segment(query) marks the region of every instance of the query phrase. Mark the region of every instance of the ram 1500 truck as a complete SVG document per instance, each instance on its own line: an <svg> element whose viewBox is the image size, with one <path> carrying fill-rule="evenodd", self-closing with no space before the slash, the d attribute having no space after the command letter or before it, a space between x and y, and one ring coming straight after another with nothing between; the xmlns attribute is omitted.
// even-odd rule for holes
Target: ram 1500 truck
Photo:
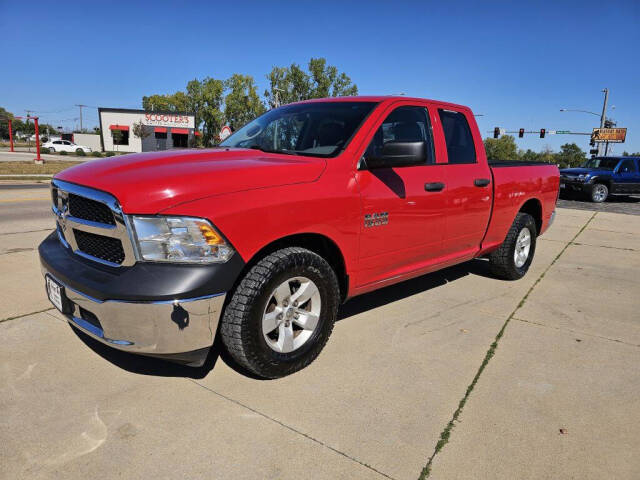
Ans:
<svg viewBox="0 0 640 480"><path fill-rule="evenodd" d="M560 169L560 187L562 192L584 194L594 202L599 203L604 202L610 194L640 194L640 157L596 157L585 161L579 168Z"/></svg>
<svg viewBox="0 0 640 480"><path fill-rule="evenodd" d="M339 304L352 297L481 256L487 257L496 276L512 280L525 276L534 256L537 238L552 224L559 188L559 171L554 165L511 162L488 164L482 138L469 107L415 98L380 96L310 100L271 110L234 133L217 148L135 154L88 162L57 174L50 185L56 228L38 248L48 297L75 328L116 349L163 358L196 366L202 364L217 335L236 362L258 376L275 379L303 368L317 357L332 331Z"/></svg>

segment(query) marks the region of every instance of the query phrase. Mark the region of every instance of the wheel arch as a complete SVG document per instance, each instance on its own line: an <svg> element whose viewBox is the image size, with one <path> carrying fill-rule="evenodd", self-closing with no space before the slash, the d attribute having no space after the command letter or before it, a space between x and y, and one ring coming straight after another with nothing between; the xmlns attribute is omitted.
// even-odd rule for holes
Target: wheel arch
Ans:
<svg viewBox="0 0 640 480"><path fill-rule="evenodd" d="M267 255L279 249L290 247L298 247L305 248L323 257L331 266L335 271L340 289L340 295L341 301L345 301L349 290L349 277L347 273L345 259L344 255L337 243L327 236L319 233L296 233L272 241L260 249L247 261L245 266L238 279L238 282L242 279L247 271L261 259Z"/></svg>
<svg viewBox="0 0 640 480"><path fill-rule="evenodd" d="M542 204L540 200L534 197L527 200L520 208L518 212L526 213L532 216L536 224L537 235L540 235L541 230L543 221Z"/></svg>

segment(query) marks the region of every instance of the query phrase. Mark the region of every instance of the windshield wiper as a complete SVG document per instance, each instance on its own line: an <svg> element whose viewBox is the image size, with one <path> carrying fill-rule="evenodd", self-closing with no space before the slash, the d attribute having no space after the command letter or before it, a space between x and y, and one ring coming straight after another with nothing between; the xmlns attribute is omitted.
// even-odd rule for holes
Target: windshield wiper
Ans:
<svg viewBox="0 0 640 480"><path fill-rule="evenodd" d="M259 150L268 153L279 153L289 155L296 155L296 153L288 150L280 150L266 149L258 145L252 145L248 147L245 148Z"/></svg>

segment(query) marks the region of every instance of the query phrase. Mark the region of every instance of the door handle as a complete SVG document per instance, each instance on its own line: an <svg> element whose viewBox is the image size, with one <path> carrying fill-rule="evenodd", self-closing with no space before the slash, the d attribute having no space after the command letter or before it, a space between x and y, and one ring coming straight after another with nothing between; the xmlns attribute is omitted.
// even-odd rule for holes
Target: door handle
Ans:
<svg viewBox="0 0 640 480"><path fill-rule="evenodd" d="M425 183L424 187L425 191L432 192L436 192L441 191L445 188L445 184L441 182L435 182L431 183Z"/></svg>
<svg viewBox="0 0 640 480"><path fill-rule="evenodd" d="M478 187L484 187L490 184L491 181L488 179L481 178L479 179L475 179L474 181L474 185Z"/></svg>

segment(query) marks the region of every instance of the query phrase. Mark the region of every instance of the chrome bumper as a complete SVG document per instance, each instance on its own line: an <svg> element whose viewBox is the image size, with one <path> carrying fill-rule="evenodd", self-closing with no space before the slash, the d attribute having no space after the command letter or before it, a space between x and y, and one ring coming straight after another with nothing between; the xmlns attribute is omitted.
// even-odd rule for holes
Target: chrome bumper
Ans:
<svg viewBox="0 0 640 480"><path fill-rule="evenodd" d="M135 353L162 356L194 351L210 347L213 343L226 294L220 294L204 297L166 301L133 302L129 301L107 300L103 301L90 297L67 286L44 268L42 268L43 275L48 275L65 289L66 298L71 302L70 313L64 315L70 323L88 335L105 344L118 349Z"/></svg>

